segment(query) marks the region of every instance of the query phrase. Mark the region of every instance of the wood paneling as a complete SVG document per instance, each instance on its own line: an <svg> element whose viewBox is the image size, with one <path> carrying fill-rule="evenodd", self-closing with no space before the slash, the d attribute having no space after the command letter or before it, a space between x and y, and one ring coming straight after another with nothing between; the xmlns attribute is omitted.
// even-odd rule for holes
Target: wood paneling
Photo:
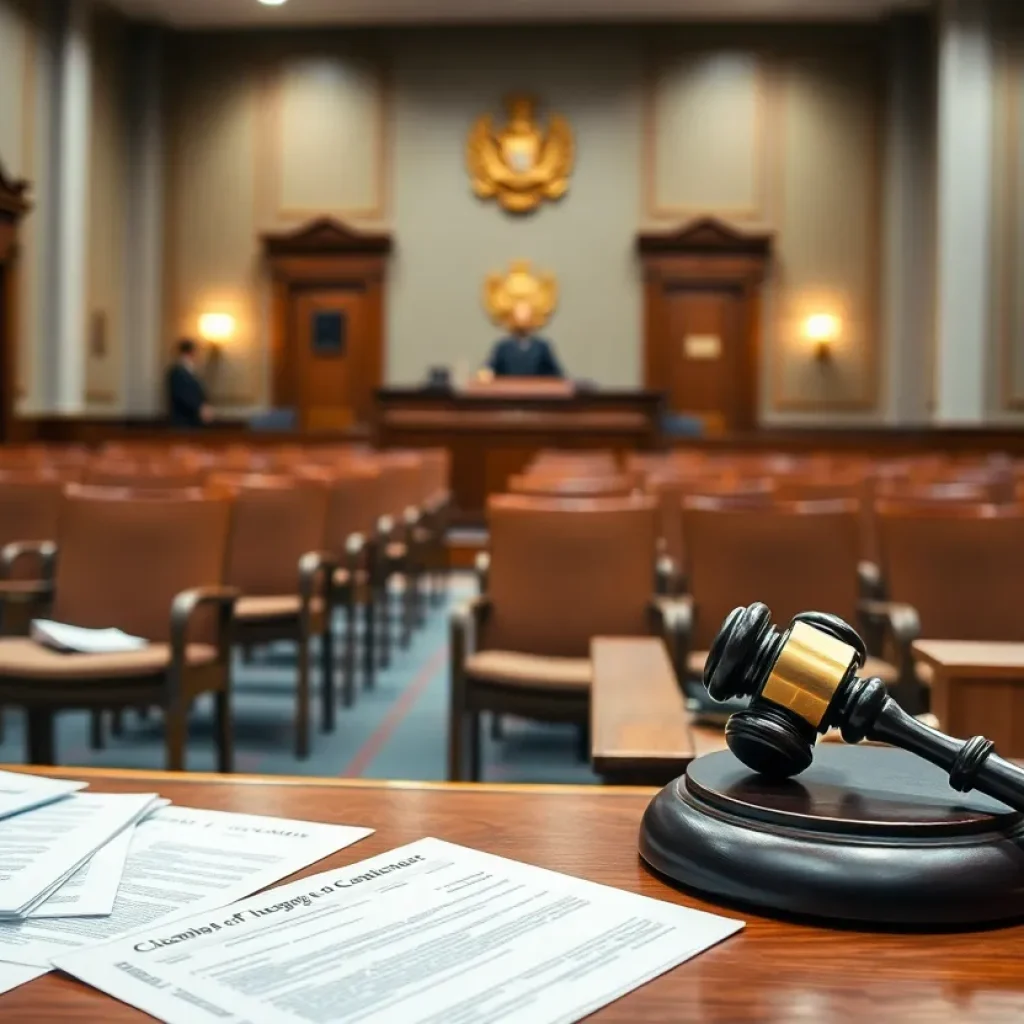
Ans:
<svg viewBox="0 0 1024 1024"><path fill-rule="evenodd" d="M646 870L637 856L637 829L654 790L349 782L335 779L299 779L73 770L50 773L85 779L96 792L157 792L177 805L339 823L373 825L375 834L294 876L301 877L361 861L427 835L668 902L731 917L743 916L743 932L607 1006L591 1018L596 1024L791 1024L802 1019L826 1024L867 1020L940 1021L944 1024L1001 1024L1024 1016L1020 969L1024 954L1024 926L989 931L931 935L845 931L766 919L759 915L716 906L698 896L673 889ZM55 972L0 997L0 1018L42 1024L124 1024L145 1019L139 1012Z"/></svg>
<svg viewBox="0 0 1024 1024"><path fill-rule="evenodd" d="M19 308L20 291L19 278L21 267L19 247L19 233L22 220L30 208L27 196L28 182L6 177L4 170L0 165L0 441L9 440L12 433L12 420L17 387L17 355L16 338L20 323Z"/></svg>

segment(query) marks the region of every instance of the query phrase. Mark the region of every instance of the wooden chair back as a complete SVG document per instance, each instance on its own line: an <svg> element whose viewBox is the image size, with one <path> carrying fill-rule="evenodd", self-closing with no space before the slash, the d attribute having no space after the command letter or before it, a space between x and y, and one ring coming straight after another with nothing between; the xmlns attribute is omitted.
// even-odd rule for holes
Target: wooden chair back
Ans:
<svg viewBox="0 0 1024 1024"><path fill-rule="evenodd" d="M649 632L648 603L651 597L656 548L656 503L649 497L564 500L500 494L488 500L491 560L488 591L493 607L482 641L485 647L549 656L588 657L590 639L596 635L643 635Z"/></svg>

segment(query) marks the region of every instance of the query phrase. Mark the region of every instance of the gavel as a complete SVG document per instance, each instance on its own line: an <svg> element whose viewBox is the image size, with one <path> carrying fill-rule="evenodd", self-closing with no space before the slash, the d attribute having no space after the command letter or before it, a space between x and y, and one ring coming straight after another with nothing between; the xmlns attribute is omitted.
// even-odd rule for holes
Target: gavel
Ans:
<svg viewBox="0 0 1024 1024"><path fill-rule="evenodd" d="M975 789L1019 811L1024 811L1024 770L995 754L993 742L979 735L962 742L923 724L900 708L879 678L857 676L867 657L864 641L850 625L838 617L818 612L799 613L783 631L775 625L766 605L757 603L731 611L716 637L705 666L704 683L712 699L751 698L746 708L731 715L726 726L727 745L737 759L754 771L776 781L799 774L811 764L817 735L838 727L844 741L855 744L865 739L885 742L921 757L948 772L950 787L963 793Z"/></svg>

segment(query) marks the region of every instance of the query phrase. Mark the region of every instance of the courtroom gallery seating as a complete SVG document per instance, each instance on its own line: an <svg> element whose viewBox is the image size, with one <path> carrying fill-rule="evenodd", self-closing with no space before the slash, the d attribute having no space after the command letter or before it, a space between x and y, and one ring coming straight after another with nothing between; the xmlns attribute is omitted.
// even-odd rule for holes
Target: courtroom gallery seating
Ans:
<svg viewBox="0 0 1024 1024"><path fill-rule="evenodd" d="M165 716L167 768L183 769L187 718L191 702L202 693L214 693L219 770L232 770L231 695L231 618L236 592L223 585L231 502L196 491L133 496L120 491L70 485L60 508L59 553L52 581L53 617L62 622L87 627L116 627L152 642L141 650L116 654L60 654L20 636L0 639L0 705L23 707L27 713L27 744L30 763L57 763L53 743L54 714L72 708L98 710L157 706Z"/></svg>
<svg viewBox="0 0 1024 1024"><path fill-rule="evenodd" d="M240 592L234 610L233 641L243 647L267 644L283 640L295 643L297 656L295 735L296 757L305 758L309 754L311 686L310 660L311 640L319 641L319 683L323 710L322 727L333 727L335 692L335 664L330 612L334 605L331 592L336 564L332 553L324 551L328 503L327 486L313 481L298 482L286 476L213 474L208 481L212 488L225 488L233 499L224 583Z"/></svg>
<svg viewBox="0 0 1024 1024"><path fill-rule="evenodd" d="M677 627L671 606L651 595L656 557L657 509L651 498L551 499L504 494L489 500L490 554L486 593L453 614L448 775L452 780L480 778L480 715L486 713L576 724L585 738L589 718L590 640L595 635L629 636L672 631Z"/></svg>

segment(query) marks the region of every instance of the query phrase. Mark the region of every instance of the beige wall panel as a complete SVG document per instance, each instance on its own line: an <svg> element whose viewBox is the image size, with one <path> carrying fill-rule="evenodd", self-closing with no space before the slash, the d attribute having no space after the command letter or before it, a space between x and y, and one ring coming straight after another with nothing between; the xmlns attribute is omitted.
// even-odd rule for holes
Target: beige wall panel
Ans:
<svg viewBox="0 0 1024 1024"><path fill-rule="evenodd" d="M344 55L322 55L284 59L276 84L277 128L275 163L279 167L276 198L278 218L300 220L329 212L353 218L378 218L383 214L383 98L379 71Z"/></svg>
<svg viewBox="0 0 1024 1024"><path fill-rule="evenodd" d="M27 175L31 167L25 105L25 88L32 61L32 27L21 3L16 0L0 0L0 160L9 173L18 178Z"/></svg>
<svg viewBox="0 0 1024 1024"><path fill-rule="evenodd" d="M773 412L874 411L878 408L881 342L878 300L880 256L879 221L880 128L877 104L877 66L871 54L852 50L786 60L778 75L780 119L779 182L775 213L778 235L767 321L770 408ZM802 333L805 319L818 312L840 316L843 332L828 363L818 362Z"/></svg>
<svg viewBox="0 0 1024 1024"><path fill-rule="evenodd" d="M994 153L995 182L993 203L992 346L992 374L989 383L989 411L992 416L1005 420L1017 420L1024 417L1024 288L1020 274L1024 268L1024 27L1012 21L1006 28L996 55L996 87Z"/></svg>
<svg viewBox="0 0 1024 1024"><path fill-rule="evenodd" d="M562 291L558 310L547 330L569 374L613 387L640 384L641 324L641 284L633 245L640 217L640 173L642 149L642 51L639 38L627 29L605 32L505 29L404 36L394 55L395 96L394 223L396 246L389 283L387 353L388 379L396 383L419 382L430 365L477 366L485 359L499 331L489 322L480 302L484 277L520 257L557 276ZM537 96L547 109L567 116L575 134L578 158L567 196L526 216L513 216L473 195L464 163L466 137L476 117L490 112L503 124L502 96L523 89Z"/></svg>
<svg viewBox="0 0 1024 1024"><path fill-rule="evenodd" d="M647 213L651 218L677 218L715 212L739 220L764 220L766 122L768 117L766 88L758 55L740 51L713 51L709 52L686 52L666 61L654 73L649 115L650 125Z"/></svg>
<svg viewBox="0 0 1024 1024"><path fill-rule="evenodd" d="M251 405L263 400L265 350L260 311L260 285L254 182L257 159L258 110L260 98L258 67L241 55L220 50L205 41L197 41L187 52L174 55L169 64L177 80L172 113L171 144L172 161L166 236L167 351L178 336L196 337L199 317L204 312L226 312L236 319L236 331L210 376L215 400L229 404Z"/></svg>
<svg viewBox="0 0 1024 1024"><path fill-rule="evenodd" d="M123 399L125 280L124 267L126 235L126 127L124 117L124 27L117 21L100 17L94 24L92 42L93 50L88 227L87 340L85 388L85 402L90 409L120 409Z"/></svg>

